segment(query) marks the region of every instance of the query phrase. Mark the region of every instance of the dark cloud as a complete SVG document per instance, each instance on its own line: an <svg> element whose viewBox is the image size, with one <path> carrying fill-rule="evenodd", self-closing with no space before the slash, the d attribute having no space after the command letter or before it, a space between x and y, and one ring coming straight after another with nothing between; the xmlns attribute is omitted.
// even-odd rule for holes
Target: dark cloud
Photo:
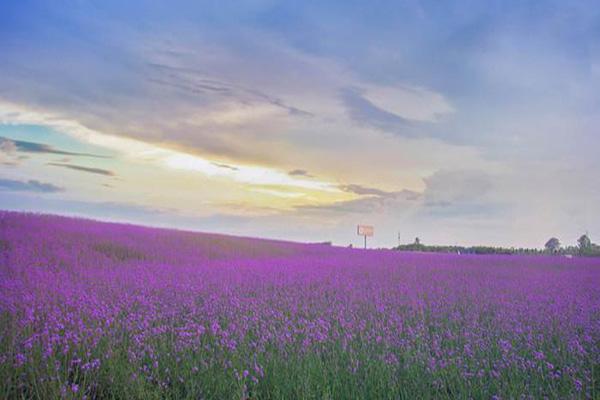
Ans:
<svg viewBox="0 0 600 400"><path fill-rule="evenodd" d="M376 188L366 187L361 185L355 184L347 184L338 186L341 190L352 193L360 195L371 195L383 197L394 196L394 192L389 192L381 190Z"/></svg>
<svg viewBox="0 0 600 400"><path fill-rule="evenodd" d="M300 176L309 177L313 177L308 171L301 169L295 169L290 171L287 173L291 176Z"/></svg>
<svg viewBox="0 0 600 400"><path fill-rule="evenodd" d="M5 147L4 143L13 143L16 151L31 153L54 154L59 155L78 156L98 158L109 158L111 157L100 155L87 153L71 152L58 149L46 144L34 142L17 140L12 139L3 137L0 137L0 146Z"/></svg>
<svg viewBox="0 0 600 400"><path fill-rule="evenodd" d="M216 166L220 168L228 169L230 170L237 171L239 168L226 164L222 163L212 162L212 165Z"/></svg>
<svg viewBox="0 0 600 400"><path fill-rule="evenodd" d="M341 98L350 118L360 125L369 126L387 132L409 137L416 137L417 133L414 128L417 123L390 112L383 110L364 97L358 89L349 88L341 91Z"/></svg>
<svg viewBox="0 0 600 400"><path fill-rule="evenodd" d="M52 193L64 191L64 188L49 183L45 183L35 180L22 181L6 179L0 179L0 190L9 191L14 191L44 193Z"/></svg>
<svg viewBox="0 0 600 400"><path fill-rule="evenodd" d="M108 170L99 168L87 167L83 166L64 163L47 163L47 165L66 168L78 171L89 173L102 175L109 176L115 176L115 172Z"/></svg>

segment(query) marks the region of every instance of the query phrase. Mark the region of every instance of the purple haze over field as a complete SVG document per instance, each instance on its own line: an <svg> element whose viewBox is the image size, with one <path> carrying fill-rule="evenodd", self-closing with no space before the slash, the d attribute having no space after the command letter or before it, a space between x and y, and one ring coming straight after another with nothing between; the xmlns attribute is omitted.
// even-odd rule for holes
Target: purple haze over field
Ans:
<svg viewBox="0 0 600 400"><path fill-rule="evenodd" d="M600 259L541 256L478 256L362 250L147 228L49 216L0 212L0 238L1 388L0 397L40 397L40 391L67 398L104 398L119 393L134 398L156 396L175 398L282 398L300 393L329 393L334 398L380 396L379 387L390 397L403 398L419 391L426 397L519 397L583 398L597 396L600 355ZM303 382L302 392L285 391L294 387L293 375Z"/></svg>

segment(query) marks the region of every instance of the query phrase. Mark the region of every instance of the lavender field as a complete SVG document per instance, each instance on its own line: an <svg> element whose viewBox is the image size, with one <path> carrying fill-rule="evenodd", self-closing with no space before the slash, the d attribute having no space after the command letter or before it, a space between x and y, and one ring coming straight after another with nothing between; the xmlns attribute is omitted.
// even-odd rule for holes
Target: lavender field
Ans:
<svg viewBox="0 0 600 400"><path fill-rule="evenodd" d="M600 260L589 258L445 255L350 249L165 230L58 217L2 212L0 218L0 398L175 399L265 399L469 398L476 399L600 398Z"/></svg>

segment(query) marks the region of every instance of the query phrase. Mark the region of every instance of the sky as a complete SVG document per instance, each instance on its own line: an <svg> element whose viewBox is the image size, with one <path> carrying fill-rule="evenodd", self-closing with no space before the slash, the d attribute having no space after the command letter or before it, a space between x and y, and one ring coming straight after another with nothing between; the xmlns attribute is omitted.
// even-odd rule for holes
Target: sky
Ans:
<svg viewBox="0 0 600 400"><path fill-rule="evenodd" d="M235 2L107 1L7 1L0 2L0 208L70 215L184 229L311 242L331 241L337 245L360 244L356 224L374 225L369 247L386 247L419 239L426 244L494 245L540 247L553 235L568 246L586 231L593 240L600 237L600 5L594 1L284 1L252 0Z"/></svg>

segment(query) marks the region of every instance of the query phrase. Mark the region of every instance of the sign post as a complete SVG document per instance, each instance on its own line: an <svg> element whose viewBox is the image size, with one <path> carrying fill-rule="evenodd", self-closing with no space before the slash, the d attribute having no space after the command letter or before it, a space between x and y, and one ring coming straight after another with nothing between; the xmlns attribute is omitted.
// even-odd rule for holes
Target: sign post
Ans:
<svg viewBox="0 0 600 400"><path fill-rule="evenodd" d="M358 225L357 228L357 234L360 236L364 236L364 247L366 250L367 246L367 237L373 236L374 230L373 226L365 225Z"/></svg>

